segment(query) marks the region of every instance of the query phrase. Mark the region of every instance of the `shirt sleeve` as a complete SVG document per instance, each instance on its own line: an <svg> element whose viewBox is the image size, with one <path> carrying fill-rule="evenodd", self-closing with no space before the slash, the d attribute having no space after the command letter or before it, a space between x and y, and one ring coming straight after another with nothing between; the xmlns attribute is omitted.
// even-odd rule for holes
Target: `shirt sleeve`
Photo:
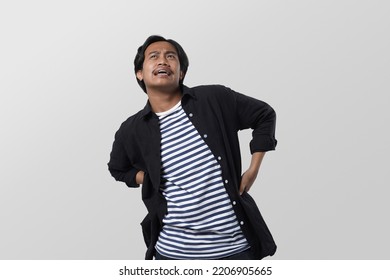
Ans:
<svg viewBox="0 0 390 280"><path fill-rule="evenodd" d="M252 135L252 139L250 143L250 150L252 154L255 152L264 152L276 149L277 141L275 138L276 118L276 114L273 108L265 102L256 99L231 90L230 90L235 98L236 106L236 112L238 120L239 130L251 128L253 130Z"/></svg>
<svg viewBox="0 0 390 280"><path fill-rule="evenodd" d="M108 163L108 168L112 176L118 181L124 182L128 187L139 187L139 184L136 183L136 175L139 170L138 170L132 166L129 160L125 149L123 143L123 139L121 135L120 130L118 130L115 135L115 138L110 156L110 160Z"/></svg>

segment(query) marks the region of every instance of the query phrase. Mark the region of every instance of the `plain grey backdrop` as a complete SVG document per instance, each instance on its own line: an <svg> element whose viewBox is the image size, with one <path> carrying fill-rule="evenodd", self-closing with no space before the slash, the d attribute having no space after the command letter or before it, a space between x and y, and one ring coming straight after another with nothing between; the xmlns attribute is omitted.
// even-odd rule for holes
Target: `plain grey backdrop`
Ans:
<svg viewBox="0 0 390 280"><path fill-rule="evenodd" d="M173 1L1 1L0 8L0 92L0 122L1 134L0 157L0 259L143 259L145 248L139 224L146 212L139 189L130 189L114 180L107 171L107 164L114 136L121 122L144 106L147 98L136 82L133 70L133 59L137 49L149 35L158 34L177 40L187 52L191 63L184 84L191 86L202 84L222 84L240 92L268 102L277 111L277 150L266 154L259 177L251 191L278 244L278 251L272 259L390 259L389 192L389 94L390 60L389 19L390 5L388 1L350 1L342 0L312 1L233 1L221 0ZM243 169L248 168L250 131L241 132Z"/></svg>

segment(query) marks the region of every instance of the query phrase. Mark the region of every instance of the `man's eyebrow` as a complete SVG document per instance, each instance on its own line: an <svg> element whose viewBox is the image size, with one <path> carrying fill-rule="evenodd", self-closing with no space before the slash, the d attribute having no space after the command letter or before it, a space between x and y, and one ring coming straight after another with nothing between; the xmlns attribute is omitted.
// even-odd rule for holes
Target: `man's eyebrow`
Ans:
<svg viewBox="0 0 390 280"><path fill-rule="evenodd" d="M177 52L175 51L167 51L166 54L173 54L177 55Z"/></svg>
<svg viewBox="0 0 390 280"><path fill-rule="evenodd" d="M161 52L157 51L152 51L147 54L149 55L154 54L158 54Z"/></svg>
<svg viewBox="0 0 390 280"><path fill-rule="evenodd" d="M158 51L151 51L147 54L149 55L154 54L159 54L162 52ZM166 51L165 54L173 54L178 55L176 51Z"/></svg>

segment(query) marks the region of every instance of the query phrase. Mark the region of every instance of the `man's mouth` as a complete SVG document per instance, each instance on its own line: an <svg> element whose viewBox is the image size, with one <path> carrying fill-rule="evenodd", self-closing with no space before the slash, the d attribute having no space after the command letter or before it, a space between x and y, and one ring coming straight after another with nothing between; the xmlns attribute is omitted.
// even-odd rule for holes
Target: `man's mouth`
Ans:
<svg viewBox="0 0 390 280"><path fill-rule="evenodd" d="M168 69L164 68L158 68L160 69L157 69L154 71L154 75L159 76L169 76L173 73Z"/></svg>

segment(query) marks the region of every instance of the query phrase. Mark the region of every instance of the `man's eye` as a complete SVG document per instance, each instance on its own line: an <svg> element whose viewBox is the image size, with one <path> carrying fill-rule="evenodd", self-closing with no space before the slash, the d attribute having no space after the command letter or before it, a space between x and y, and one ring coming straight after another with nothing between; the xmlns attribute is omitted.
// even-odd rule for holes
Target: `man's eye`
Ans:
<svg viewBox="0 0 390 280"><path fill-rule="evenodd" d="M150 58L152 59L157 58L157 55L151 55Z"/></svg>
<svg viewBox="0 0 390 280"><path fill-rule="evenodd" d="M173 55L168 55L167 57L171 59L174 59L176 57Z"/></svg>

